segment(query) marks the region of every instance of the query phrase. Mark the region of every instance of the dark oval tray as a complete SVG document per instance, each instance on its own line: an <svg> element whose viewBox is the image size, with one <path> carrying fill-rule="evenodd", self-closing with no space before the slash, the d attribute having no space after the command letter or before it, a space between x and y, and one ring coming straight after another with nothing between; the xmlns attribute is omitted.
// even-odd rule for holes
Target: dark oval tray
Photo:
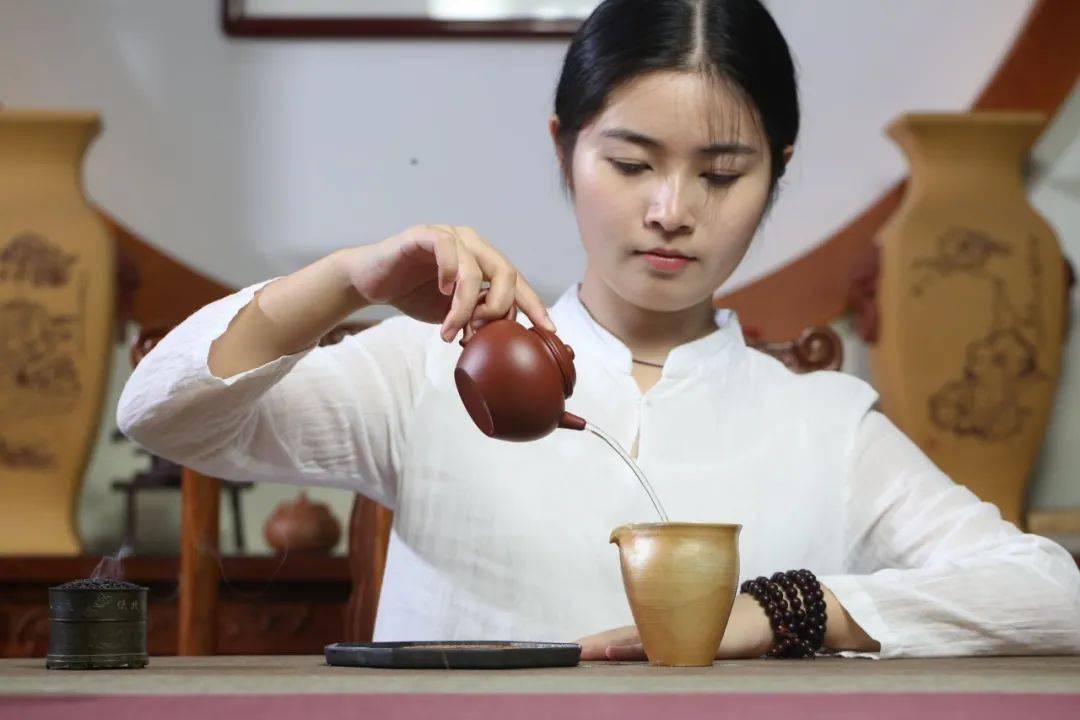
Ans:
<svg viewBox="0 0 1080 720"><path fill-rule="evenodd" d="M553 643L498 641L450 641L446 642L400 642L336 643L325 646L325 658L328 665L359 667L429 669L500 669L573 666L579 663L581 651L580 645L569 643Z"/></svg>

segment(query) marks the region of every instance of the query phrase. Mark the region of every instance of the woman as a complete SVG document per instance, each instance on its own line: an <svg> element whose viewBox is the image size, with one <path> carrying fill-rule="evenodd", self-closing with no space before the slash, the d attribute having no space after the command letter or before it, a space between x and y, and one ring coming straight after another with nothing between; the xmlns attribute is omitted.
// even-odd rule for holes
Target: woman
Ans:
<svg viewBox="0 0 1080 720"><path fill-rule="evenodd" d="M877 396L867 384L836 372L794 376L774 360L745 346L735 314L713 310L712 293L734 272L762 220L795 144L799 120L794 70L787 44L758 0L607 0L587 19L568 50L549 127L588 258L583 278L548 311L524 278L491 244L469 228L423 224L376 243L342 249L286 277L245 289L195 312L141 362L125 389L117 412L123 432L156 453L217 477L340 486L361 492L396 511L375 633L377 639L582 639L584 658L642 658L608 532L623 522L654 519L649 501L614 453L589 434L560 431L532 443L505 443L487 438L469 420L452 381L457 335L520 310L530 322L556 330L577 352L578 385L567 408L611 433L637 457L673 520L743 523L740 547L744 578L804 566L821 577L768 580L738 595L717 658L834 650L882 656L1076 652L1080 647L1080 572L1063 548L1002 521L997 510L951 481L873 407ZM823 637L804 633L789 642L773 631L765 609L782 582L826 618ZM357 309L376 303L391 304L404 314L331 347L312 348L318 338Z"/></svg>

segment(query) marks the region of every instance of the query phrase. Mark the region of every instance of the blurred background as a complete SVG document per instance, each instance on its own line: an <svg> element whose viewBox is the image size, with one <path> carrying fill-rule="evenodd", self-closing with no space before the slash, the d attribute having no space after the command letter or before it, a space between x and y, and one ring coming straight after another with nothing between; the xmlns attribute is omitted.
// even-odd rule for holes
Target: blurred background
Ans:
<svg viewBox="0 0 1080 720"><path fill-rule="evenodd" d="M569 26L596 3L251 0L245 3L210 0L0 0L0 104L5 110L81 109L99 114L103 129L86 153L81 170L85 199L117 222L124 233L227 291L290 272L339 247L377 241L418 222L472 225L504 251L549 302L579 278L584 258L546 128L567 36L551 29ZM921 111L965 112L977 105L1039 12L1075 19L1075 0L814 0L767 0L797 59L802 99L803 129L778 201L746 260L719 296L753 287L832 241L908 175L908 162L883 129L900 114ZM1080 256L1080 104L1074 56L1049 62L1035 52L993 103L998 108L1048 110L1048 121L1024 168L1026 196L1052 227L1066 259ZM112 347L103 412L77 500L77 534L85 555L113 553L122 545L126 499L111 484L147 470L149 459L114 436L116 399L130 371L129 346L139 330L130 313ZM1080 341L1074 327L1067 339L1052 414L1026 489L1030 509L1080 508ZM176 555L180 542L179 492L140 494L136 549L146 555ZM297 496L294 487L265 484L242 491L245 554L270 553L262 527L276 506ZM845 342L845 370L875 381L854 314L844 311L826 319ZM539 33L442 35L421 24L434 21L500 21L524 16ZM286 22L302 13L345 24L393 15L406 19L395 31L322 35L314 25ZM346 529L353 495L337 490L311 490L308 496L325 504ZM231 506L221 502L221 552L236 553ZM1050 99L1027 90L1043 82L1067 89ZM849 282L850 266L836 266L837 284ZM344 553L349 534L343 531L334 552ZM386 314L375 309L361 319L376 320ZM1075 326L1077 294L1069 295Z"/></svg>

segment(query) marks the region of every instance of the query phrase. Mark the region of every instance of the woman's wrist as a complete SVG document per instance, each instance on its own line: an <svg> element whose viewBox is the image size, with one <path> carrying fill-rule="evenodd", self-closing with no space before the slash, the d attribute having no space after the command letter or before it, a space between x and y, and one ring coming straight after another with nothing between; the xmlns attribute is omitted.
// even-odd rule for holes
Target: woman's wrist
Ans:
<svg viewBox="0 0 1080 720"><path fill-rule="evenodd" d="M878 652L881 648L880 643L872 638L850 615L830 589L821 585L828 619L825 636L825 646L835 650L848 650L866 652Z"/></svg>
<svg viewBox="0 0 1080 720"><path fill-rule="evenodd" d="M752 657L757 658L766 655L774 643L774 635L767 615L761 606L751 597L747 595L740 595L747 605L747 613L752 618L750 623L753 630Z"/></svg>
<svg viewBox="0 0 1080 720"><path fill-rule="evenodd" d="M358 310L376 303L366 297L356 286L354 276L358 269L362 269L372 262L372 251L370 246L356 246L337 250L324 258L333 271L333 286L337 288L345 308L347 308L346 316Z"/></svg>
<svg viewBox="0 0 1080 720"><path fill-rule="evenodd" d="M350 315L368 304L354 288L347 271L347 263L357 261L348 259L348 250L339 250L324 257L294 273L278 280L262 289L257 297L259 308L276 328L279 342L291 347L293 351L316 340Z"/></svg>
<svg viewBox="0 0 1080 720"><path fill-rule="evenodd" d="M341 321L365 305L342 270L342 262L335 252L290 275L271 282L257 292L252 300L237 313L224 333L211 344L208 361L212 374L224 378L257 367L278 357L291 354L310 346Z"/></svg>
<svg viewBox="0 0 1080 720"><path fill-rule="evenodd" d="M743 593L738 593L735 598L728 624L717 653L717 659L756 658L766 654L773 643L773 634L766 614L753 598Z"/></svg>

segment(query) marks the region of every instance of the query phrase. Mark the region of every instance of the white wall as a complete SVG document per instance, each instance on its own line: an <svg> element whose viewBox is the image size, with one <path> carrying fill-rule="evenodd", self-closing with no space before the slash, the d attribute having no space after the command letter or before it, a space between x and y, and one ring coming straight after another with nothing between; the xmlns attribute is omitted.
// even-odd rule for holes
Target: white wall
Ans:
<svg viewBox="0 0 1080 720"><path fill-rule="evenodd" d="M218 0L0 0L0 102L9 106L90 107L101 110L106 130L89 152L85 174L89 195L158 246L210 275L237 286L289 271L339 246L378 240L418 221L471 224L503 248L549 300L580 275L582 258L571 213L561 195L546 126L565 41L262 41L225 39L218 27ZM880 132L886 122L903 110L967 108L1020 27L1032 0L814 0L773 0L769 3L794 50L801 74L805 128L780 201L730 287L735 287L804 253L905 173L903 156ZM1080 504L1079 457L1066 428L1075 426L1080 384L1075 333L1070 370L1034 493L1036 504ZM124 447L109 446L103 439L89 472L80 516L84 535L92 549L110 549L120 536L119 501L107 483L141 463ZM1034 195L1077 258L1076 113L1055 147L1068 149ZM147 542L160 549L175 548L175 500L147 500ZM278 499L296 494L292 487L263 486L249 494L248 539L261 550L261 523ZM119 353L110 405L125 375L126 362ZM344 521L348 494L326 491Z"/></svg>
<svg viewBox="0 0 1080 720"><path fill-rule="evenodd" d="M107 130L88 155L87 180L90 195L161 248L236 286L291 270L341 245L377 240L417 222L470 223L507 251L549 300L579 277L582 259L571 214L558 191L556 166L546 129L565 41L240 41L225 38L218 29L217 0L4 0L0 28L0 101L12 105L99 107ZM774 0L770 3L797 56L802 76L805 128L782 200L732 287L805 252L901 175L904 161L881 134L882 125L903 109L967 107L1020 26L1031 0L905 0Z"/></svg>

